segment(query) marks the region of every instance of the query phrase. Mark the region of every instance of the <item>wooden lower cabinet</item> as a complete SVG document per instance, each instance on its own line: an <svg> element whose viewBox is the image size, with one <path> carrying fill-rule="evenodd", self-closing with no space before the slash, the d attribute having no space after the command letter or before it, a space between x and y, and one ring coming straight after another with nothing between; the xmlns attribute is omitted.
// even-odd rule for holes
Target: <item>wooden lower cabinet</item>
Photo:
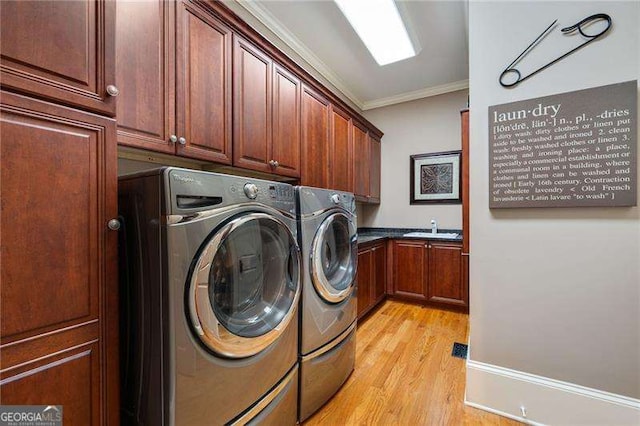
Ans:
<svg viewBox="0 0 640 426"><path fill-rule="evenodd" d="M437 302L461 306L467 306L468 297L464 283L462 245L455 243L437 243L433 242L429 244L429 264L427 292L427 297L430 302Z"/></svg>
<svg viewBox="0 0 640 426"><path fill-rule="evenodd" d="M428 246L427 242L419 240L393 240L393 295L422 301L427 299L428 255Z"/></svg>
<svg viewBox="0 0 640 426"><path fill-rule="evenodd" d="M357 314L359 320L361 318L380 302L384 299L386 286L386 250L385 241L379 241L359 248L358 255L358 270L356 279L358 287L358 295Z"/></svg>
<svg viewBox="0 0 640 426"><path fill-rule="evenodd" d="M457 242L437 242L422 240L409 240L397 239L392 241L391 253L393 269L390 275L392 279L387 291L395 297L441 306L457 307L468 309L468 263L462 253L462 244Z"/></svg>
<svg viewBox="0 0 640 426"><path fill-rule="evenodd" d="M0 109L0 204L1 263L0 310L0 401L7 405L37 404L42 405L63 405L63 422L70 425L119 424L118 375L118 320L117 233L107 228L109 220L117 217L117 181L116 126L114 120L2 91Z"/></svg>

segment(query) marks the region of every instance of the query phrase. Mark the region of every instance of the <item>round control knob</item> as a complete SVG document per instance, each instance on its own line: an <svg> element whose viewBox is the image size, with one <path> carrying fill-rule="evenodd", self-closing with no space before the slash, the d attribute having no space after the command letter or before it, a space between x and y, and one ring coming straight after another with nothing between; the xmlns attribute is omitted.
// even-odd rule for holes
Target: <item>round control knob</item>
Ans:
<svg viewBox="0 0 640 426"><path fill-rule="evenodd" d="M244 192L246 196L250 199L254 199L257 197L258 193L258 188L255 184L249 183L248 183L244 185Z"/></svg>
<svg viewBox="0 0 640 426"><path fill-rule="evenodd" d="M335 204L339 204L340 200L340 198L339 194L332 194L330 198L333 203Z"/></svg>

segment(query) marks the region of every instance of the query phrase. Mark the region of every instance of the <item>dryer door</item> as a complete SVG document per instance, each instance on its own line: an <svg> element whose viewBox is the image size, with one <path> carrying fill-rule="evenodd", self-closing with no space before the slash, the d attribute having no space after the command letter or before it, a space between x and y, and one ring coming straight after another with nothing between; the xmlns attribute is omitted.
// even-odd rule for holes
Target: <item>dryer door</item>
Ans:
<svg viewBox="0 0 640 426"><path fill-rule="evenodd" d="M349 297L353 291L357 266L357 233L353 223L344 213L334 213L323 221L315 235L310 256L311 276L314 287L319 295L326 301L330 303L338 303Z"/></svg>
<svg viewBox="0 0 640 426"><path fill-rule="evenodd" d="M300 290L299 276L300 256L295 238L285 224L273 216L263 213L246 213L235 218L212 233L193 265L187 290L188 308L191 324L204 345L217 354L231 358L240 358L254 355L265 349L283 333L296 311Z"/></svg>

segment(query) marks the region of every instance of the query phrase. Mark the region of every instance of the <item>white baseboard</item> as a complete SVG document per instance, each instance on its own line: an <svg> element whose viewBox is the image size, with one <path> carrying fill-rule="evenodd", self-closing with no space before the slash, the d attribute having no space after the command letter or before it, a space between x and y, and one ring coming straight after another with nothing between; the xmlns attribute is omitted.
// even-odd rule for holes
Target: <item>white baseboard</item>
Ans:
<svg viewBox="0 0 640 426"><path fill-rule="evenodd" d="M640 400L586 387L471 360L468 359L465 404L477 408L533 425L640 425ZM526 417L521 416L521 407L526 407Z"/></svg>

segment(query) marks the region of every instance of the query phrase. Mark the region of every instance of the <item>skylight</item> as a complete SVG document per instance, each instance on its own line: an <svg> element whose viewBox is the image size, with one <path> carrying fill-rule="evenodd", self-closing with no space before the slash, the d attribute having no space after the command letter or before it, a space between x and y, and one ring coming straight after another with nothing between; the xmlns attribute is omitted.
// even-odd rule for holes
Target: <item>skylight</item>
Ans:
<svg viewBox="0 0 640 426"><path fill-rule="evenodd" d="M384 65L402 60L417 55L397 8L393 0L334 0L374 58L379 65Z"/></svg>

